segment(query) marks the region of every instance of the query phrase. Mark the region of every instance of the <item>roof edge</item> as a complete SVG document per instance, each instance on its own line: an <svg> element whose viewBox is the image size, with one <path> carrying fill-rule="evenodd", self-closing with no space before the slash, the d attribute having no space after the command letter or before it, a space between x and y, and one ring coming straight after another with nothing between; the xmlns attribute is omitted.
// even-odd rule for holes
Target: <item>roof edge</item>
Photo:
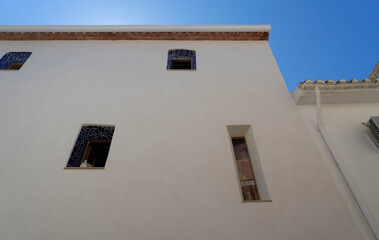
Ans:
<svg viewBox="0 0 379 240"><path fill-rule="evenodd" d="M379 79L372 81L365 79L360 82L356 79L353 79L350 83L342 79L343 81L336 82L332 80L325 82L319 79L316 83L309 80L299 84L291 94L294 100L297 105L303 105L316 104L316 99L314 90L316 86L319 87L322 98L322 104L335 104L358 103L366 103L379 102Z"/></svg>
<svg viewBox="0 0 379 240"><path fill-rule="evenodd" d="M271 25L0 25L0 32L71 32L271 32Z"/></svg>

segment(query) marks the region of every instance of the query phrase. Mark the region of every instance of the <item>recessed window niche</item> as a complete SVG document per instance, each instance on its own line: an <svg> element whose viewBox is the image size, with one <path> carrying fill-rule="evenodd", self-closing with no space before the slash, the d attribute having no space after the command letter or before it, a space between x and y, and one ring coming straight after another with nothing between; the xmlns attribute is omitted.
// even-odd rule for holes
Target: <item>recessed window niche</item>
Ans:
<svg viewBox="0 0 379 240"><path fill-rule="evenodd" d="M266 183L261 165L257 147L254 139L253 132L250 125L228 125L227 127L233 156L232 157L234 161L241 197L243 202L248 202L271 201L269 195Z"/></svg>
<svg viewBox="0 0 379 240"><path fill-rule="evenodd" d="M85 124L87 125L82 125L66 167L67 168L94 169L92 168L104 168L106 163L111 144L112 139L115 128L114 126L106 125L95 125Z"/></svg>
<svg viewBox="0 0 379 240"><path fill-rule="evenodd" d="M21 68L30 56L33 53L29 52L7 52L0 60L0 70L17 70L21 69Z"/></svg>
<svg viewBox="0 0 379 240"><path fill-rule="evenodd" d="M167 69L168 70L196 70L196 51L193 50L179 49L168 50Z"/></svg>

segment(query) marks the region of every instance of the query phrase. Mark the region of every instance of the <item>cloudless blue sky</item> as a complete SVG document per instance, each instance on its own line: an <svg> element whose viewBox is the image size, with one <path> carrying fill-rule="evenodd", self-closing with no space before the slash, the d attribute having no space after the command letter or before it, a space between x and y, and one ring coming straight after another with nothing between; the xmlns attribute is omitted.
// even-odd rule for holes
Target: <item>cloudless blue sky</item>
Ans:
<svg viewBox="0 0 379 240"><path fill-rule="evenodd" d="M360 80L368 76L379 59L379 0L320 0L316 1L306 0L233 0L193 0L189 1L177 0L111 0L105 1L91 0L27 0L9 1L1 0L0 25L142 25L233 24L272 24L269 43L288 87L291 92L300 81L307 79L347 79L356 78Z"/></svg>

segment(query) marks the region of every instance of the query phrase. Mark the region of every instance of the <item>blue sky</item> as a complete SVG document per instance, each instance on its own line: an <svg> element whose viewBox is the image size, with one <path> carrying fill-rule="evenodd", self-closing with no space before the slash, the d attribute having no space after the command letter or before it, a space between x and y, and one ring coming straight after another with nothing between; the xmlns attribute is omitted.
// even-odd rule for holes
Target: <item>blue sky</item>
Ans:
<svg viewBox="0 0 379 240"><path fill-rule="evenodd" d="M170 25L193 24L271 24L270 45L289 90L292 91L300 81L307 79L338 79L343 78L348 80L352 78L362 79L367 77L379 59L379 0L328 0L311 1L307 0L233 0L201 0L184 1L180 0L133 0L84 1L62 0L29 0L9 1L1 0L0 25L140 25L157 25L166 24Z"/></svg>

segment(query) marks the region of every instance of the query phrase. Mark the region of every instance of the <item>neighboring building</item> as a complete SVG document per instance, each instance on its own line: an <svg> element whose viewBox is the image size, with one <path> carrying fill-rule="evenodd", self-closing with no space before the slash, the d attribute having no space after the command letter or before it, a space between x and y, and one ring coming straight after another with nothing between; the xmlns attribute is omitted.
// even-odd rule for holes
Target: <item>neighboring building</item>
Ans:
<svg viewBox="0 0 379 240"><path fill-rule="evenodd" d="M309 80L299 84L292 94L299 109L310 131L325 159L336 162L339 168L341 173L349 186L349 190L345 190L345 198L348 203L352 193L370 225L373 232L378 236L379 230L379 143L376 138L379 138L379 129L374 128L378 125L378 119L374 117L379 115L379 62L368 78L361 80L353 79L349 81L342 79L337 81L331 80L324 81L322 80L313 81ZM318 87L320 103L317 111L316 97L318 94L316 89ZM370 123L373 130L370 140ZM371 123L367 122L373 117ZM341 183L342 192L344 188Z"/></svg>
<svg viewBox="0 0 379 240"><path fill-rule="evenodd" d="M248 26L0 26L0 33L0 94L1 129L0 193L0 239L92 239L171 240L184 239L292 239L374 239L369 226L340 177L336 175L327 153L312 125L314 106L296 106L286 87L268 43L270 26ZM359 123L376 114L377 102L364 105L348 105L352 110L364 108L346 121L350 127L358 120L357 129L349 129L363 134L365 130ZM377 166L372 160L378 152L362 134L361 142L352 140L346 145L351 149L360 146L369 151L363 167ZM339 132L346 128L334 123L329 126L325 116L325 124L335 144L339 144ZM362 195L375 212L377 191L370 196L371 185L365 189L364 183L359 183L363 188ZM368 172L365 182L373 178L372 172ZM353 134L349 131L343 140Z"/></svg>
<svg viewBox="0 0 379 240"><path fill-rule="evenodd" d="M368 78L373 81L374 81L379 78L379 60L371 73Z"/></svg>

